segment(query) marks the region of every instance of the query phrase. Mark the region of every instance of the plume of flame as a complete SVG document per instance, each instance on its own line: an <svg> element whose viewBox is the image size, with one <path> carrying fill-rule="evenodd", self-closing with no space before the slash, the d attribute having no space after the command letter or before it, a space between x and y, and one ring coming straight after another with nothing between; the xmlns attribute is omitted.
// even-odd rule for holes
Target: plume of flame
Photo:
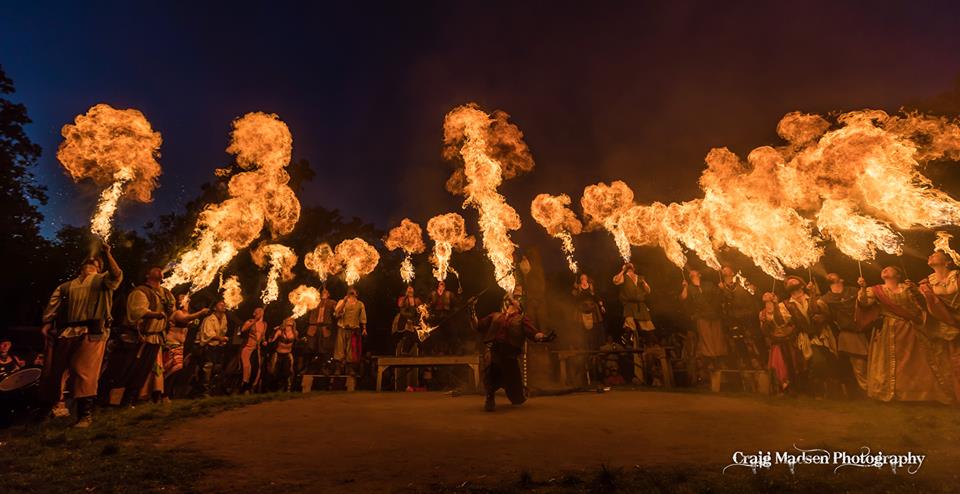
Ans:
<svg viewBox="0 0 960 494"><path fill-rule="evenodd" d="M533 160L518 128L507 121L510 116L500 110L492 116L484 112L475 104L471 103L453 109L446 115L444 123L444 158L463 162L463 168L458 168L446 185L452 193L465 195L464 207L473 206L478 212L483 245L493 266L498 283L508 294L513 292L516 282L512 272L515 246L508 233L521 227L521 222L518 214L497 190L504 178L509 178L534 168ZM462 179L457 175L462 172Z"/></svg>
<svg viewBox="0 0 960 494"><path fill-rule="evenodd" d="M352 286L362 277L373 271L379 261L379 254L375 248L365 241L359 238L345 240L336 246L334 250L336 259L343 267L344 279L348 286Z"/></svg>
<svg viewBox="0 0 960 494"><path fill-rule="evenodd" d="M891 229L887 224L873 218L858 214L853 203L848 199L839 200L829 199L824 201L821 208L816 217L816 222L823 237L832 239L839 250L848 257L860 261L874 259L878 250L891 254L901 255L902 251L902 237Z"/></svg>
<svg viewBox="0 0 960 494"><path fill-rule="evenodd" d="M954 264L960 264L960 253L956 252L950 245L950 240L953 238L952 235L944 231L936 231L936 237L933 243L935 251L940 251L947 255L952 259Z"/></svg>
<svg viewBox="0 0 960 494"><path fill-rule="evenodd" d="M603 183L587 186L584 190L581 200L584 216L588 223L588 227L602 226L612 234L619 252L624 262L629 262L631 256L630 249L630 243L621 225L621 217L633 204L634 196L633 191L622 181L615 181L608 185Z"/></svg>
<svg viewBox="0 0 960 494"><path fill-rule="evenodd" d="M428 222L427 227L428 235L434 243L434 250L431 259L435 267L433 274L438 281L445 281L448 271L454 272L450 266L449 262L453 251L465 251L473 248L475 244L475 238L466 234L464 218L456 213L448 213L432 217Z"/></svg>
<svg viewBox="0 0 960 494"><path fill-rule="evenodd" d="M222 291L222 297L228 310L234 310L239 307L243 300L242 289L238 278L235 274L220 283L220 287Z"/></svg>
<svg viewBox="0 0 960 494"><path fill-rule="evenodd" d="M328 277L338 274L342 268L340 261L335 254L332 247L326 243L321 243L311 252L307 253L304 257L304 264L306 268L317 274L321 281L325 283Z"/></svg>
<svg viewBox="0 0 960 494"><path fill-rule="evenodd" d="M278 299L279 293L279 282L293 279L292 268L297 264L298 258L292 249L283 245L262 243L255 249L251 251L251 258L258 267L269 268L266 285L261 295L262 302L266 305Z"/></svg>
<svg viewBox="0 0 960 494"><path fill-rule="evenodd" d="M411 255L423 252L426 248L423 238L422 228L416 223L405 217L399 226L392 228L384 242L390 252L399 248L406 254L401 265L401 277L405 283L409 284L415 278L415 271L412 262Z"/></svg>
<svg viewBox="0 0 960 494"><path fill-rule="evenodd" d="M922 164L937 159L960 160L960 126L944 118L913 114L894 116L873 109L840 114L835 128L823 117L795 112L784 116L776 130L788 144L778 147L762 146L749 153L746 164L726 148L711 149L706 158L707 168L699 181L705 196L684 203L633 205L629 188L615 195L605 184L588 187L582 201L586 217L612 231L623 253L621 234L632 245L660 245L672 262L682 266L686 261L684 248L694 252L711 267L718 268L717 251L727 246L741 251L768 274L783 279L786 269L813 265L822 254L821 235L833 239L842 253L859 260L874 258L877 251L900 253L903 239L892 228L932 227L956 224L960 221L960 203L936 188L919 171Z"/></svg>
<svg viewBox="0 0 960 494"><path fill-rule="evenodd" d="M199 216L194 233L195 240L192 248L181 254L173 272L164 283L169 288L186 283L191 283L191 293L208 286L214 278L240 251L254 242L266 226L274 239L292 231L300 217L300 204L293 190L288 186L289 176L285 169L291 159L292 137L287 126L274 114L254 112L247 114L233 122L233 130L227 152L235 154L238 166L243 170L230 178L227 188L230 198L220 203L207 206Z"/></svg>
<svg viewBox="0 0 960 494"><path fill-rule="evenodd" d="M300 285L288 294L288 298L293 307L292 318L296 319L304 315L309 311L314 309L319 306L321 298L320 292L315 288L304 285Z"/></svg>
<svg viewBox="0 0 960 494"><path fill-rule="evenodd" d="M573 211L568 207L571 203L571 198L565 194L558 195L538 194L531 203L531 214L536 221L546 229L547 233L561 240L563 249L569 268L573 273L577 273L578 269L574 254L573 236L582 233L583 226Z"/></svg>
<svg viewBox="0 0 960 494"><path fill-rule="evenodd" d="M106 104L97 104L89 109L87 113L76 117L73 124L66 124L61 131L64 140L59 146L57 158L74 181L90 180L105 189L101 192L91 223L91 232L107 241L111 233L113 220L119 200L123 198L145 203L152 201L152 194L157 185L157 178L162 170L157 160L162 139L159 132L155 132L143 114L135 109L117 110Z"/></svg>

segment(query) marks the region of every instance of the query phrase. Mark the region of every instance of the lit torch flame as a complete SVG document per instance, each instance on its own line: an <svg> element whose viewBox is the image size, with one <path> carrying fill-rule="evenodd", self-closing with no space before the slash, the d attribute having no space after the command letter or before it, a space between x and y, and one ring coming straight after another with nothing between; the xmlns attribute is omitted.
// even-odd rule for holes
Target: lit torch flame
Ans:
<svg viewBox="0 0 960 494"><path fill-rule="evenodd" d="M338 262L343 266L344 280L348 286L352 286L364 276L373 271L379 261L379 254L375 248L365 241L359 238L345 240L337 245L334 251Z"/></svg>
<svg viewBox="0 0 960 494"><path fill-rule="evenodd" d="M304 315L309 311L314 309L319 306L321 298L320 292L315 288L304 285L300 285L288 294L288 298L293 307L292 318L296 319Z"/></svg>
<svg viewBox="0 0 960 494"><path fill-rule="evenodd" d="M300 204L292 189L287 185L290 177L284 168L289 164L292 145L292 137L287 126L274 114L256 112L247 114L233 122L234 128L227 151L236 155L236 163L243 171L231 176L228 185L229 199L206 207L199 216L194 234L195 238L194 247L180 255L173 272L164 282L164 287L171 288L186 283L191 283L190 291L195 292L209 285L220 271L242 250L254 242L266 225L274 238L291 232L300 217Z"/></svg>
<svg viewBox="0 0 960 494"><path fill-rule="evenodd" d="M950 240L953 238L952 235L944 231L936 231L936 238L933 243L935 251L940 251L948 255L953 260L954 264L960 265L960 253L956 252L950 245Z"/></svg>
<svg viewBox="0 0 960 494"><path fill-rule="evenodd" d="M242 289L238 278L236 275L232 275L221 283L220 287L222 291L222 298L228 310L234 310L239 307L243 300Z"/></svg>
<svg viewBox="0 0 960 494"><path fill-rule="evenodd" d="M266 286L261 295L262 302L266 305L278 299L279 295L279 281L290 281L293 277L292 269L299 260L293 250L286 246L279 244L262 244L250 253L255 264L261 268L268 267Z"/></svg>
<svg viewBox="0 0 960 494"><path fill-rule="evenodd" d="M331 246L326 243L321 243L311 252L307 253L304 257L304 264L306 268L317 274L321 281L325 283L329 277L337 274L341 271L342 267Z"/></svg>
<svg viewBox="0 0 960 494"><path fill-rule="evenodd" d="M498 284L508 293L513 293L516 281L512 273L515 246L508 233L521 227L520 217L497 190L503 180L533 168L533 160L518 128L507 121L509 116L500 110L492 116L479 109L477 105L472 103L452 109L444 119L444 156L449 159L462 159L463 168L457 170L448 182L448 190L465 196L464 207L471 206L478 210L480 227L484 247L493 266Z"/></svg>
<svg viewBox="0 0 960 494"><path fill-rule="evenodd" d="M538 194L531 204L531 213L534 219L547 230L548 234L561 240L563 249L570 271L577 274L578 268L574 255L573 236L581 233L583 226L573 211L568 208L571 203L570 197L565 194L555 196L547 194Z"/></svg>
<svg viewBox="0 0 960 494"><path fill-rule="evenodd" d="M624 262L629 262L631 257L630 244L620 223L622 216L633 203L634 195L632 190L622 181L615 181L608 185L603 183L587 186L584 190L581 202L585 217L591 226L600 225L613 235L618 250Z"/></svg>
<svg viewBox="0 0 960 494"><path fill-rule="evenodd" d="M399 226L392 228L384 242L387 247L390 251L401 249L405 255L401 265L401 277L406 284L411 283L415 277L415 273L411 258L412 254L417 254L423 252L426 248L421 227L416 223L404 217Z"/></svg>
<svg viewBox="0 0 960 494"><path fill-rule="evenodd" d="M448 213L433 217L428 221L427 228L428 235L434 242L434 250L431 259L435 267L433 274L438 281L445 281L448 271L454 272L449 264L453 250L462 251L471 249L475 244L475 238L466 234L464 219L458 213Z"/></svg>
<svg viewBox="0 0 960 494"><path fill-rule="evenodd" d="M91 222L91 231L105 241L109 239L119 199L125 198L144 203L150 202L162 168L156 160L162 140L159 132L155 132L143 114L135 109L117 110L106 104L99 104L90 108L87 113L76 117L73 124L64 125L61 132L64 138L56 156L75 182L88 179L100 186L106 186L100 195L97 207Z"/></svg>

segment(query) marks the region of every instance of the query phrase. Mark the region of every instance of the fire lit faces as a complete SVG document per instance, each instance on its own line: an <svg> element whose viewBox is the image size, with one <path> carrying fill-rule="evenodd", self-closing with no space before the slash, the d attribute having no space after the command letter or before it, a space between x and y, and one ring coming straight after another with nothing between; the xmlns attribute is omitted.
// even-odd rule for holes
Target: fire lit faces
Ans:
<svg viewBox="0 0 960 494"><path fill-rule="evenodd" d="M928 258L928 265L932 268L939 267L943 267L947 266L949 261L948 257L944 253L939 251L934 251Z"/></svg>
<svg viewBox="0 0 960 494"><path fill-rule="evenodd" d="M881 272L881 278L885 280L894 280L898 282L902 281L902 277L899 270L896 267L890 266L884 268Z"/></svg>

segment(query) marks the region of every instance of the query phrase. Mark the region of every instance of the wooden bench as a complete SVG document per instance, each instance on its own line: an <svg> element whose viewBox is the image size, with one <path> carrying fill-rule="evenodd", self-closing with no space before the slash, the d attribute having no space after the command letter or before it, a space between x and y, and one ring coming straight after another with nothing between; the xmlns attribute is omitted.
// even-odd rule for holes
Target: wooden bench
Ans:
<svg viewBox="0 0 960 494"><path fill-rule="evenodd" d="M664 387L673 387L674 383L673 378L673 371L667 357L667 353L669 347L653 347L649 350L638 349L600 350L559 350L552 352L558 355L559 363L560 381L562 385L568 385L567 378L567 362L570 358L580 356L592 356L612 354L638 354L651 353L659 360L662 371Z"/></svg>
<svg viewBox="0 0 960 494"><path fill-rule="evenodd" d="M308 393L313 391L313 384L315 379L328 379L332 383L336 379L344 379L345 387L346 391L351 392L356 390L356 376L344 375L333 375L311 374L303 374L301 384L303 393Z"/></svg>
<svg viewBox="0 0 960 494"><path fill-rule="evenodd" d="M465 365L470 367L473 372L474 378L474 384L478 390L480 386L480 357L478 353L474 355L438 356L375 356L377 363L377 378L376 389L379 393L382 388L382 380L384 372L391 367L414 367L437 366Z"/></svg>

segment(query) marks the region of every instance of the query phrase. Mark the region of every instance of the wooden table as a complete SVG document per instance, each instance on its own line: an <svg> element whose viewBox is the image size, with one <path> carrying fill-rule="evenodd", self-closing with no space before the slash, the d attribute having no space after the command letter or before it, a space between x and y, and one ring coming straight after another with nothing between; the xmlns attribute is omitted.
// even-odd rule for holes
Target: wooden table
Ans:
<svg viewBox="0 0 960 494"><path fill-rule="evenodd" d="M618 350L561 350L553 351L559 358L560 383L567 386L567 370L566 368L567 360L576 356L589 356L613 354L644 354L646 350L640 349L622 349ZM673 374L667 356L668 347L660 347L660 351L649 350L659 359L664 380L664 387L673 387Z"/></svg>
<svg viewBox="0 0 960 494"><path fill-rule="evenodd" d="M473 372L474 378L474 384L478 390L480 387L480 357L478 353L473 355L441 356L375 356L377 363L377 379L376 390L381 392L383 374L389 367L414 367L437 366L465 365L470 367Z"/></svg>

